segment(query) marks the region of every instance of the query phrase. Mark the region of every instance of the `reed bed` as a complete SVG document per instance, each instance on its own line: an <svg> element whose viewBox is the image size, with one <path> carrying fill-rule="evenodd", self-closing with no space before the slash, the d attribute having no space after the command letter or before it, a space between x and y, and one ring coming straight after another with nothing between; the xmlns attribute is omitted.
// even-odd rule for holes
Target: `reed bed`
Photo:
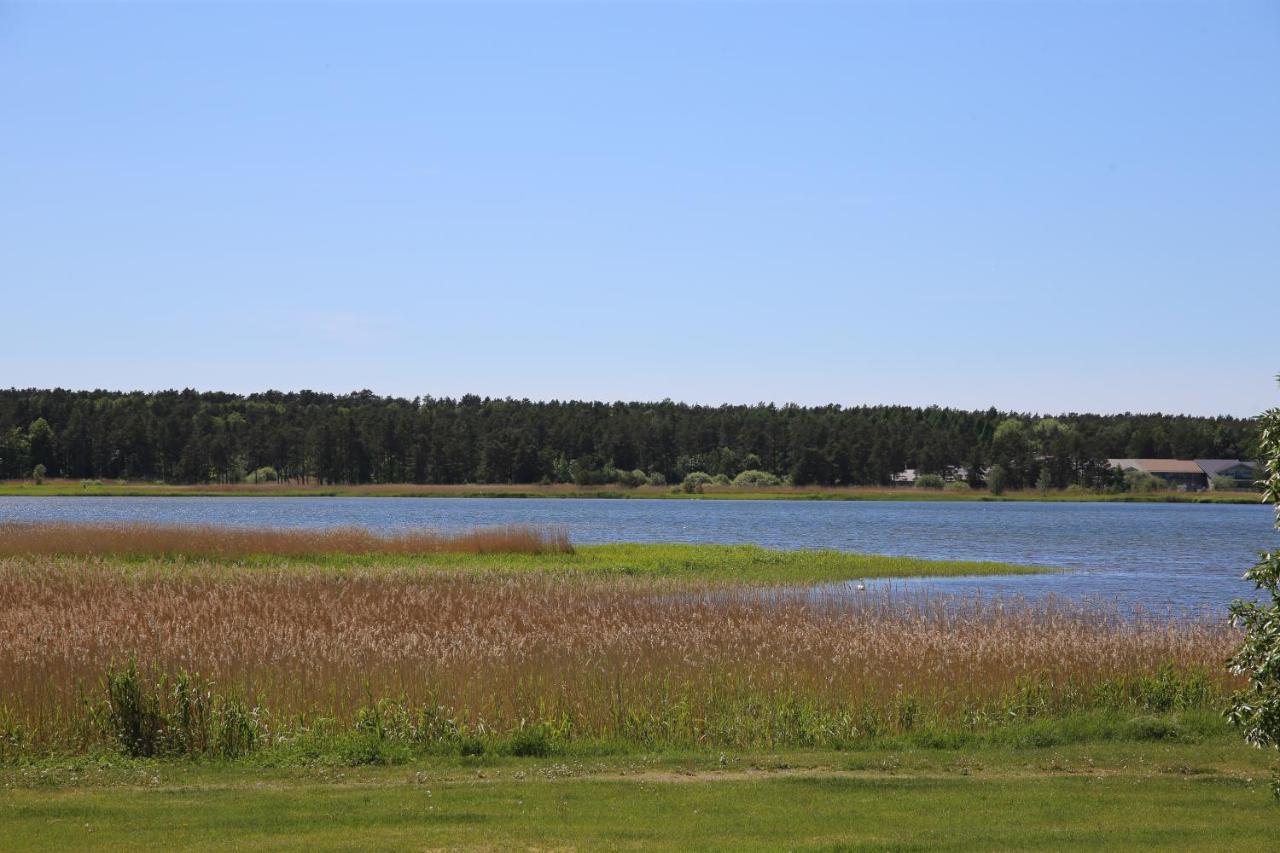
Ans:
<svg viewBox="0 0 1280 853"><path fill-rule="evenodd" d="M298 557L336 554L406 556L437 554L563 554L574 552L566 528L525 525L490 526L459 532L416 530L381 535L363 528L350 526L313 529L256 528L198 525L46 523L9 523L0 523L0 556L74 555L79 556L165 556L233 558L262 555Z"/></svg>
<svg viewBox="0 0 1280 853"><path fill-rule="evenodd" d="M150 696L159 719L191 716L174 685L185 678L255 731L258 743L284 743L325 731L361 731L433 748L467 749L468 738L519 737L530 731L554 742L609 741L650 746L731 746L832 745L929 726L983 730L1017 720L1103 707L1139 711L1211 706L1230 684L1220 666L1239 638L1226 624L1125 619L1117 613L1050 602L942 601L882 594L820 598L652 581L416 571L299 571L205 560L139 566L105 558L36 556L0 560L0 750L80 750L109 743L121 701L103 676L138 661L134 690Z"/></svg>

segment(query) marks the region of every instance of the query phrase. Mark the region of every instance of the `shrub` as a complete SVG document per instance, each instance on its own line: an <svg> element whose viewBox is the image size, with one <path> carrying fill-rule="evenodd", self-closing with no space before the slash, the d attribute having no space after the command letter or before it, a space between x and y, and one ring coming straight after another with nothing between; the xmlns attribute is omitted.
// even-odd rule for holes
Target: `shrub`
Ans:
<svg viewBox="0 0 1280 853"><path fill-rule="evenodd" d="M1211 480L1211 485L1214 490L1234 490L1239 489L1243 486L1239 481L1232 477L1221 475L1215 475Z"/></svg>
<svg viewBox="0 0 1280 853"><path fill-rule="evenodd" d="M942 476L937 474L919 474L915 480L915 487L927 489L935 489L939 490L944 488L945 482Z"/></svg>
<svg viewBox="0 0 1280 853"><path fill-rule="evenodd" d="M988 489L990 493L997 496L1004 493L1007 483L1008 477L1006 469L1002 465L996 464L991 466L986 475L986 481Z"/></svg>
<svg viewBox="0 0 1280 853"><path fill-rule="evenodd" d="M660 472L653 472L648 475L647 480L648 484L652 486L664 486L668 483L665 475Z"/></svg>
<svg viewBox="0 0 1280 853"><path fill-rule="evenodd" d="M1126 740L1145 741L1176 740L1182 736L1181 729L1173 722L1160 717L1150 716L1140 716L1127 721L1120 729L1121 736Z"/></svg>
<svg viewBox="0 0 1280 853"><path fill-rule="evenodd" d="M776 475L769 472L755 469L751 469L740 472L734 479L732 484L737 487L772 487L781 485L781 479Z"/></svg>
<svg viewBox="0 0 1280 853"><path fill-rule="evenodd" d="M485 743L480 737L473 735L468 735L460 738L458 742L458 751L461 756L479 756L484 754L485 750Z"/></svg>
<svg viewBox="0 0 1280 853"><path fill-rule="evenodd" d="M712 484L719 486L728 486L731 482L729 477L724 474L717 474L712 477Z"/></svg>
<svg viewBox="0 0 1280 853"><path fill-rule="evenodd" d="M525 727L518 730L511 735L506 745L506 751L513 756L532 757L545 757L551 755L553 751L553 744L545 726L540 726Z"/></svg>
<svg viewBox="0 0 1280 853"><path fill-rule="evenodd" d="M638 469L630 471L619 471L617 477L617 482L621 485L628 488L635 488L647 483L648 479L645 473Z"/></svg>
<svg viewBox="0 0 1280 853"><path fill-rule="evenodd" d="M1237 600L1229 607L1232 624L1245 629L1245 639L1229 662L1230 672L1248 678L1247 688L1234 696L1228 717L1232 723L1244 730L1245 740L1258 747L1280 747L1280 550L1261 553L1258 563L1245 573L1244 578L1253 582L1258 590L1265 591L1270 600L1264 602ZM1266 458L1266 479L1264 485L1264 498L1275 506L1275 526L1280 529L1280 409L1271 409L1260 418L1260 445ZM1273 793L1280 799L1280 775L1273 772Z"/></svg>
<svg viewBox="0 0 1280 853"><path fill-rule="evenodd" d="M713 483L713 478L705 472L699 471L689 472L684 479L681 485L682 491L686 493L702 493L704 486Z"/></svg>
<svg viewBox="0 0 1280 853"><path fill-rule="evenodd" d="M272 482L277 482L279 478L277 470L271 466L263 466L245 475L244 481L253 483Z"/></svg>
<svg viewBox="0 0 1280 853"><path fill-rule="evenodd" d="M956 492L965 492L970 491L970 487L966 481L953 481L945 484L945 490Z"/></svg>
<svg viewBox="0 0 1280 853"><path fill-rule="evenodd" d="M1152 492L1164 490L1167 485L1165 481L1147 472L1131 469L1124 472L1125 490L1129 492Z"/></svg>
<svg viewBox="0 0 1280 853"><path fill-rule="evenodd" d="M601 468L593 467L590 460L574 459L570 466L574 483L579 486L595 486L618 482L618 472L611 465L606 465Z"/></svg>
<svg viewBox="0 0 1280 853"><path fill-rule="evenodd" d="M42 484L47 472L46 466L43 464L38 464L34 467L32 477L37 485Z"/></svg>

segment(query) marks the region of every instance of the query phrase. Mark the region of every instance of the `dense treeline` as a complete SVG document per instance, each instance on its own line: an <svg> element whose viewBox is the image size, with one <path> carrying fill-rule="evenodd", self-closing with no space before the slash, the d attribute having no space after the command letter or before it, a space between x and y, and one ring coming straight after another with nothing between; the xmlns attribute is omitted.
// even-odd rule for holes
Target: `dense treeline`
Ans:
<svg viewBox="0 0 1280 853"><path fill-rule="evenodd" d="M938 473L965 466L975 482L982 468L998 462L1014 487L1035 483L1102 485L1110 475L1100 461L1108 457L1253 458L1257 450L1252 419L1163 415L1066 415L1051 419L1016 413L904 407L696 406L678 403L535 402L506 399L383 398L367 391L347 395L269 392L247 396L189 390L152 393L0 389L0 478L26 478L40 465L51 478L155 480L177 483L238 482L265 468L282 479L324 483L466 483L607 482L639 471L653 482L678 481L694 470L731 478L745 470L771 471L800 485L883 484L904 467Z"/></svg>

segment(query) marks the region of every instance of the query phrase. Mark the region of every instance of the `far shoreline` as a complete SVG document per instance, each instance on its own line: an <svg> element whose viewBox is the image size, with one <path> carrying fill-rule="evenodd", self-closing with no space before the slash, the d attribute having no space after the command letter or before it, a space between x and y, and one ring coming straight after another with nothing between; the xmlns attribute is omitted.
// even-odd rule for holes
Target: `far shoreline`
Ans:
<svg viewBox="0 0 1280 853"><path fill-rule="evenodd" d="M732 500L952 502L1135 503L1260 504L1262 495L1253 491L1157 492L1111 494L1060 490L1043 493L1034 489L1008 491L998 496L984 490L940 490L911 487L758 487L706 486L701 493L688 493L665 486L642 486L638 487L519 484L397 484L327 485L287 483L193 484L184 485L131 482L87 482L68 480L49 480L37 485L30 481L0 481L0 497L410 497L439 498Z"/></svg>

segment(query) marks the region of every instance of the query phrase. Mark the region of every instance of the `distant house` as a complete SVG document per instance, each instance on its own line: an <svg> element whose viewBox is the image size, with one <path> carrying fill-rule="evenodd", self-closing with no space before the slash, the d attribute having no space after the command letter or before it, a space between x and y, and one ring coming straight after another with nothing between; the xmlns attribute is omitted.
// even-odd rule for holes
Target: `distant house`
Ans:
<svg viewBox="0 0 1280 853"><path fill-rule="evenodd" d="M1146 473L1163 480L1170 485L1185 490L1203 490L1209 487L1209 477L1197 463L1191 460L1161 459L1109 459L1108 464L1123 471L1134 470Z"/></svg>
<svg viewBox="0 0 1280 853"><path fill-rule="evenodd" d="M1257 478L1255 464L1235 459L1198 459L1194 461L1206 475L1209 487L1213 488L1213 478L1218 477L1228 477L1234 480L1236 488L1251 488Z"/></svg>
<svg viewBox="0 0 1280 853"><path fill-rule="evenodd" d="M963 466L950 466L943 469L941 476L945 482L967 482L969 474L968 469ZM910 486L915 484L919 471L915 469L906 469L890 476L893 485L905 485ZM981 472L985 475L985 470Z"/></svg>

